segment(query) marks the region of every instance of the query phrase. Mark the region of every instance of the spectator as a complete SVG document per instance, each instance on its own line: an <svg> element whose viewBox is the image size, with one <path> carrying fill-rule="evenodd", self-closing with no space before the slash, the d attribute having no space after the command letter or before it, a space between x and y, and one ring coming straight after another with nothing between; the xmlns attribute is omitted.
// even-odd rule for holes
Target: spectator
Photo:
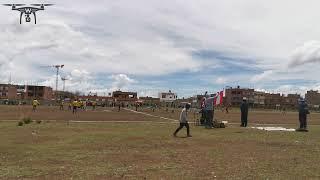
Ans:
<svg viewBox="0 0 320 180"><path fill-rule="evenodd" d="M245 97L244 96L243 101L240 107L241 113L241 127L247 127L248 117L248 107L247 98Z"/></svg>
<svg viewBox="0 0 320 180"><path fill-rule="evenodd" d="M176 130L173 135L174 135L175 138L177 134L184 126L187 128L187 137L193 137L190 134L190 130L188 122L188 110L189 110L191 106L189 103L185 105L185 109L184 107L180 114L180 125Z"/></svg>

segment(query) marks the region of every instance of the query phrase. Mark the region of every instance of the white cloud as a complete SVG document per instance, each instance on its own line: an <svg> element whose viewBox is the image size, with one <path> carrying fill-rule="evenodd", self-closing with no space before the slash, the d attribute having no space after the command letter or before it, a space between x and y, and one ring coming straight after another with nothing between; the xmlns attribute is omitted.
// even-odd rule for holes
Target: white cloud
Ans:
<svg viewBox="0 0 320 180"><path fill-rule="evenodd" d="M273 91L276 92L286 94L299 94L303 96L304 96L307 91L310 90L309 87L303 86L286 85L282 85L280 86Z"/></svg>
<svg viewBox="0 0 320 180"><path fill-rule="evenodd" d="M261 74L256 75L251 78L250 81L255 83L260 82L265 80L269 80L273 78L274 74L275 73L271 70L267 71L265 71Z"/></svg>
<svg viewBox="0 0 320 180"><path fill-rule="evenodd" d="M215 81L216 84L222 84L222 85L227 83L228 81L226 78L222 77L218 77Z"/></svg>
<svg viewBox="0 0 320 180"><path fill-rule="evenodd" d="M169 1L140 0L133 2L125 0L86 1L80 0L75 4L70 0L60 2L38 15L38 24L18 24L19 14L6 7L1 7L0 16L1 20L0 33L0 79L6 82L11 72L13 80L17 82L32 81L44 81L54 77L54 71L47 71L37 68L42 65L65 64L64 73L70 75L76 73L68 83L73 85L67 88L98 89L106 89L93 81L98 73L107 73L106 80L110 74L120 74L146 76L159 76L182 72L201 72L205 67L217 64L215 59L206 61L193 58L191 52L204 49L214 50L228 56L256 60L256 64L239 61L238 65L254 67L263 72L255 76L239 74L227 79L217 79L217 84L223 84L225 80L242 83L251 79L251 83L291 79L318 80L320 73L318 69L319 56L320 25L315 22L314 17L320 17L318 0L300 1L285 0L279 1L275 0L265 1L248 0L244 1L234 0L210 0L188 1L183 0ZM77 79L76 68L82 75ZM22 3L28 3L28 0L21 0ZM80 83L74 85L76 78ZM295 54L290 56L293 49ZM86 79L87 74L91 79ZM311 65L307 67L302 65Z"/></svg>
<svg viewBox="0 0 320 180"><path fill-rule="evenodd" d="M297 48L294 52L292 56L292 59L289 64L289 67L293 67L302 66L306 64L316 63L320 63L320 41L309 41L311 42L307 42L302 46Z"/></svg>
<svg viewBox="0 0 320 180"><path fill-rule="evenodd" d="M117 90L121 89L126 88L131 84L136 82L136 81L130 78L125 74L119 74L115 75L112 75L111 78L113 80L112 85L112 89Z"/></svg>

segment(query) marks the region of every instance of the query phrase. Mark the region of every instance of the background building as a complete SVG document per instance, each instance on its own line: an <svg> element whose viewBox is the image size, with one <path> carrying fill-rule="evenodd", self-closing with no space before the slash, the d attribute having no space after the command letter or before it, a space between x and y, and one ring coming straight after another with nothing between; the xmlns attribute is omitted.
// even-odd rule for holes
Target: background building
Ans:
<svg viewBox="0 0 320 180"><path fill-rule="evenodd" d="M150 97L146 96L148 97L139 97L139 100L143 102L143 105L152 106L150 105L155 105L160 106L160 98L156 98Z"/></svg>
<svg viewBox="0 0 320 180"><path fill-rule="evenodd" d="M228 104L232 106L240 106L243 100L243 97L246 97L249 104L249 105L253 106L254 102L254 89L246 88L240 88L240 86L236 87L238 88L233 88L231 87L226 89L225 92L224 103L225 105Z"/></svg>
<svg viewBox="0 0 320 180"><path fill-rule="evenodd" d="M17 99L17 87L15 85L5 84L0 84L0 99Z"/></svg>
<svg viewBox="0 0 320 180"><path fill-rule="evenodd" d="M265 94L266 94L265 92L261 92L255 91L254 94L254 104L253 104L255 108L264 108L265 106L265 101L266 97Z"/></svg>
<svg viewBox="0 0 320 180"><path fill-rule="evenodd" d="M177 101L177 94L172 92L170 89L169 92L163 92L159 93L160 102L171 103L175 101L176 99Z"/></svg>
<svg viewBox="0 0 320 180"><path fill-rule="evenodd" d="M317 91L310 90L309 92L308 90L305 96L307 103L312 106L316 106L319 107L320 103L320 93Z"/></svg>
<svg viewBox="0 0 320 180"><path fill-rule="evenodd" d="M282 97L280 93L274 94L270 93L266 93L265 96L265 107L271 109L279 109L281 105L282 101Z"/></svg>
<svg viewBox="0 0 320 180"><path fill-rule="evenodd" d="M18 99L23 100L30 100L35 98L41 100L48 100L48 101L53 99L53 91L51 87L42 86L30 85L16 85L17 91L17 95Z"/></svg>
<svg viewBox="0 0 320 180"><path fill-rule="evenodd" d="M116 103L135 104L134 103L138 100L137 93L138 92L125 92L119 91L115 91L112 93L112 97Z"/></svg>
<svg viewBox="0 0 320 180"><path fill-rule="evenodd" d="M302 97L298 94L289 94L286 96L282 96L282 100L281 105L282 108L291 109L296 109L298 106L298 102L299 98L300 98Z"/></svg>

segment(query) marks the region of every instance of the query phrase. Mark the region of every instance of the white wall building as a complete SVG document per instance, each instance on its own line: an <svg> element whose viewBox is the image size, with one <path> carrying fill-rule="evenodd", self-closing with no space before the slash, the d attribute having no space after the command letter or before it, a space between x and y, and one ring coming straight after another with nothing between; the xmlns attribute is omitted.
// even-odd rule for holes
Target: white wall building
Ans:
<svg viewBox="0 0 320 180"><path fill-rule="evenodd" d="M177 94L172 92L171 91L170 89L169 92L163 92L159 93L160 102L172 102L176 100L177 100Z"/></svg>

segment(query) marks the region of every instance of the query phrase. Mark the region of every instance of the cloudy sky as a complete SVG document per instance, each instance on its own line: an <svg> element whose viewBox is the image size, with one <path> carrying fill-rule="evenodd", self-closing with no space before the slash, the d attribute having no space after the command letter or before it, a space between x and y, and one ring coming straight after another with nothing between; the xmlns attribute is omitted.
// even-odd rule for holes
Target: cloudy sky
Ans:
<svg viewBox="0 0 320 180"><path fill-rule="evenodd" d="M267 1L251 0L129 0L65 0L45 1L56 4L37 14L38 25L27 23L19 24L19 12L10 10L10 7L0 6L0 78L2 83L7 83L11 74L11 82L55 86L55 68L41 67L46 65L65 64L60 75L69 79L66 83L66 89L70 91L97 92L102 95L116 89L138 91L140 96L148 95L157 96L158 91L166 91L170 89L177 92L180 97L202 93L206 91L215 92L227 86L243 86L271 92L296 93L303 93L309 89L320 89L320 25L318 21L320 17L320 0L301 1L283 0L271 0ZM41 1L32 0L2 0L3 3L36 3ZM58 88L62 88L61 81Z"/></svg>

